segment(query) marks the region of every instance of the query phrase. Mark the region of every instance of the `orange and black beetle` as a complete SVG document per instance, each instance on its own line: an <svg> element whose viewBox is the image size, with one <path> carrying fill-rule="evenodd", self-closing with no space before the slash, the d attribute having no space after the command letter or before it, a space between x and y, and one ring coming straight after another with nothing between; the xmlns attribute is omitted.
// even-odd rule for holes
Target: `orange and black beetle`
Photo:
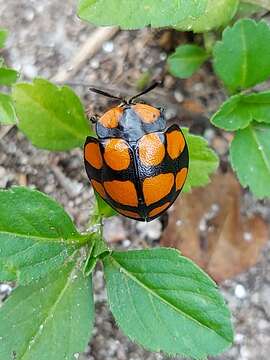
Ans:
<svg viewBox="0 0 270 360"><path fill-rule="evenodd" d="M150 221L159 216L170 207L179 194L185 182L188 170L189 159L187 145L183 134L179 127L175 124L167 128L163 110L154 107L143 103L134 103L134 99L155 88L155 83L146 90L128 100L124 100L97 89L89 89L103 95L122 100L120 105L109 110L96 121L96 131L98 138L87 137L84 148L84 158L86 171L94 189L103 199L119 213L130 218L143 221Z"/></svg>

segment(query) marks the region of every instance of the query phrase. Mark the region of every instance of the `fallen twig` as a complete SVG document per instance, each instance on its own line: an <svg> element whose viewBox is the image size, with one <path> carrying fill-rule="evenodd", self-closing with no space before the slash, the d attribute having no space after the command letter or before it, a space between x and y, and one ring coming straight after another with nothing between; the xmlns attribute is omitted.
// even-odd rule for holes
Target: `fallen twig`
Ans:
<svg viewBox="0 0 270 360"><path fill-rule="evenodd" d="M78 71L84 63L86 61L91 57L101 48L102 44L112 38L119 30L117 27L101 27L103 28L98 28L93 32L89 38L79 50L70 63L68 64L52 78L53 81L60 82L64 82L74 76Z"/></svg>

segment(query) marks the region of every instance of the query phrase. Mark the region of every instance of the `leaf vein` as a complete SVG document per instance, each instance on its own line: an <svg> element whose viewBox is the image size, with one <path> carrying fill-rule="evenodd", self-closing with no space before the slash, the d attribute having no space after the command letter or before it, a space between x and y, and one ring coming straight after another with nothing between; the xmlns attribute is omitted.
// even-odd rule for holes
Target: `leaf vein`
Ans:
<svg viewBox="0 0 270 360"><path fill-rule="evenodd" d="M125 273L127 277L128 277L134 281L143 288L147 291L149 292L160 301L164 303L177 313L183 316L196 323L200 326L208 330L209 331L213 332L218 336L222 338L223 338L217 331L213 329L208 327L208 326L196 319L192 317L179 308L177 307L173 304L169 302L158 294L156 293L143 282L140 280L135 276L134 276L119 263L118 262L115 258L111 257L111 261L115 263L116 267L121 268L123 273Z"/></svg>

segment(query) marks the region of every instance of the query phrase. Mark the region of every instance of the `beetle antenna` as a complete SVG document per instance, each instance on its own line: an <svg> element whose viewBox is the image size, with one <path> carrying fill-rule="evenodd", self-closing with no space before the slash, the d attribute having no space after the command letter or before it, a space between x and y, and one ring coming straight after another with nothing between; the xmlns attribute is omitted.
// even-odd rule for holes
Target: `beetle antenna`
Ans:
<svg viewBox="0 0 270 360"><path fill-rule="evenodd" d="M123 102L125 102L125 101L122 97L118 97L108 93L109 92L106 92L96 88L90 87L89 89L90 91L104 96L115 99L120 100Z"/></svg>
<svg viewBox="0 0 270 360"><path fill-rule="evenodd" d="M149 86L143 91L128 99L127 103L129 103L129 104L135 99L151 91L158 86L161 85L162 82L160 81L156 81Z"/></svg>

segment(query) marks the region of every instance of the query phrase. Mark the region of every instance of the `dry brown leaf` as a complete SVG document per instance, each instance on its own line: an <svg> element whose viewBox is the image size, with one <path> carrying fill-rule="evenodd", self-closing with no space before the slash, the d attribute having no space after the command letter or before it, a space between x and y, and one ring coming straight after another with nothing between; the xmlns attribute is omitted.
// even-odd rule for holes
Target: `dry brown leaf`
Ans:
<svg viewBox="0 0 270 360"><path fill-rule="evenodd" d="M176 201L170 217L168 226L163 235L161 241L162 246L179 248L183 255L192 259L218 282L230 278L256 264L262 249L268 238L268 227L261 217L257 215L249 218L240 214L241 196L241 189L239 184L231 172L226 174L217 174L212 181L207 187L194 189L192 193L183 195Z"/></svg>

